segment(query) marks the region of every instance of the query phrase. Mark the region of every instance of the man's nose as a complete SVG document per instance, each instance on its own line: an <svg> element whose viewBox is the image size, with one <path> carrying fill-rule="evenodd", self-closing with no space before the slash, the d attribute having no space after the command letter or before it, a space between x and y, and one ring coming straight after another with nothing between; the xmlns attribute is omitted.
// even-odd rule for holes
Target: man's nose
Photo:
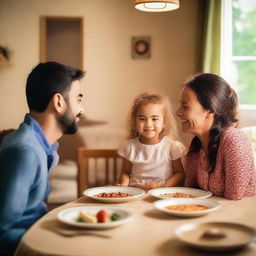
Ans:
<svg viewBox="0 0 256 256"><path fill-rule="evenodd" d="M84 112L84 107L81 106L80 114L83 114Z"/></svg>

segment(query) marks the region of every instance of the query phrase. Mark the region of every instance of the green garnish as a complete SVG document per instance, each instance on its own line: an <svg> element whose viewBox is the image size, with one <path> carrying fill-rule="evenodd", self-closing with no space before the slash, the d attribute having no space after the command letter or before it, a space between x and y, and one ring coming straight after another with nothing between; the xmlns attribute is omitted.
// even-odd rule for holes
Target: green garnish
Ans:
<svg viewBox="0 0 256 256"><path fill-rule="evenodd" d="M79 217L75 219L77 223L78 222L84 222L84 220L80 217Z"/></svg>
<svg viewBox="0 0 256 256"><path fill-rule="evenodd" d="M113 221L117 221L120 217L121 216L116 213L113 213L110 218L112 222Z"/></svg>

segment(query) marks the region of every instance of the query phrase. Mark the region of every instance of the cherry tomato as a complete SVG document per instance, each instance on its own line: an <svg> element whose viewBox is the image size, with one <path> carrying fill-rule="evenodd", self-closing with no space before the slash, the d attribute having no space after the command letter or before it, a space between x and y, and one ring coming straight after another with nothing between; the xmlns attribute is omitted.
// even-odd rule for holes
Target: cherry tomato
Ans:
<svg viewBox="0 0 256 256"><path fill-rule="evenodd" d="M96 218L97 216L97 221L100 223L108 222L109 220L109 214L108 212L104 210L101 210L97 213Z"/></svg>

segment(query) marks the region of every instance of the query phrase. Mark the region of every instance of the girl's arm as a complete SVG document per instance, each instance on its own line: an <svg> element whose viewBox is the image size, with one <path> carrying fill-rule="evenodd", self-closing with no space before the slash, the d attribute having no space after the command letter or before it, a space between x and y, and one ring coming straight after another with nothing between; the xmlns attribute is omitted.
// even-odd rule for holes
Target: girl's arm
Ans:
<svg viewBox="0 0 256 256"><path fill-rule="evenodd" d="M127 186L129 185L131 169L132 167L132 163L129 161L125 159L123 159L123 161L122 170L119 178L119 182L121 186Z"/></svg>
<svg viewBox="0 0 256 256"><path fill-rule="evenodd" d="M172 162L174 174L168 179L166 181L164 185L165 187L178 186L183 186L184 184L185 177L184 170L181 160L181 158L176 159L178 160L173 160Z"/></svg>

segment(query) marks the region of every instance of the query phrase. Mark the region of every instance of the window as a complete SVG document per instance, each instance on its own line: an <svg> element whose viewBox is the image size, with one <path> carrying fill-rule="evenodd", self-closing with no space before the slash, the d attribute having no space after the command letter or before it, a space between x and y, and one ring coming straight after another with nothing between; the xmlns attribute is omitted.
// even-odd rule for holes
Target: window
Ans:
<svg viewBox="0 0 256 256"><path fill-rule="evenodd" d="M222 26L221 69L221 75L234 87L239 97L239 103L245 105L256 105L256 0L226 0L222 2L223 6L222 7L223 12L222 15Z"/></svg>

